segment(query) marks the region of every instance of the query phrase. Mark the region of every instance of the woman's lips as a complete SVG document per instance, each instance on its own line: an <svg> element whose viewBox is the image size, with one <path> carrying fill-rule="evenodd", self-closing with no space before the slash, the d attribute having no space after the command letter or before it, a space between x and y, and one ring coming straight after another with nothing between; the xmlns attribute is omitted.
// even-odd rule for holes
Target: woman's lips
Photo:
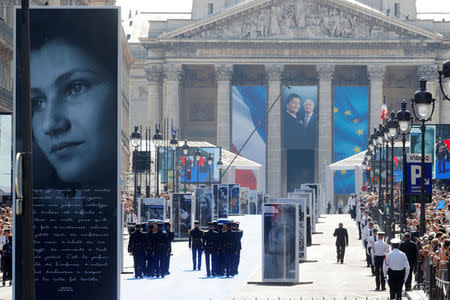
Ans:
<svg viewBox="0 0 450 300"><path fill-rule="evenodd" d="M70 149L74 147L78 146L84 143L85 142L79 141L71 141L67 142L63 142L57 143L52 145L50 149L50 153L55 154L57 154Z"/></svg>

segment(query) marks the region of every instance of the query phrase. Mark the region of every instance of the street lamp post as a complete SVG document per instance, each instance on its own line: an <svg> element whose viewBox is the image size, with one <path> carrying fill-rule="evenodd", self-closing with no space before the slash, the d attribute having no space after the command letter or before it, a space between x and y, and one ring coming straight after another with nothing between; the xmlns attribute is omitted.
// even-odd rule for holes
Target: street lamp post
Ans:
<svg viewBox="0 0 450 300"><path fill-rule="evenodd" d="M387 122L388 134L391 140L391 175L390 198L390 212L389 216L390 238L393 238L395 235L395 231L394 208L394 142L397 136L398 132L398 123L395 112L391 112L390 118Z"/></svg>
<svg viewBox="0 0 450 300"><path fill-rule="evenodd" d="M219 184L221 184L222 177L222 173L223 163L221 159L221 157L217 163L217 166L219 170Z"/></svg>
<svg viewBox="0 0 450 300"><path fill-rule="evenodd" d="M170 141L170 145L172 149L172 169L173 175L172 173L173 181L172 179L173 184L172 188L172 192L175 193L175 181L176 175L175 177L176 171L175 162L176 162L175 158L176 154L176 150L178 145L178 141L176 137L176 134L172 133L172 138ZM168 178L167 179L168 181Z"/></svg>
<svg viewBox="0 0 450 300"><path fill-rule="evenodd" d="M209 177L208 179L211 184L211 166L213 162L213 158L210 152L207 159L208 167L208 177Z"/></svg>
<svg viewBox="0 0 450 300"><path fill-rule="evenodd" d="M197 150L194 155L195 157L196 164L197 168L197 173L196 171L197 175L196 186L198 189L199 181L199 163L202 156L200 150L199 152L199 148L197 148Z"/></svg>
<svg viewBox="0 0 450 300"><path fill-rule="evenodd" d="M432 94L426 90L426 84L427 80L424 78L420 78L420 89L415 92L414 99L411 99L413 112L416 119L421 122L421 187L420 202L421 206L420 221L420 235L424 234L426 229L425 226L425 176L425 135L426 127L425 123L430 120L433 114L435 105L435 99L432 98Z"/></svg>
<svg viewBox="0 0 450 300"><path fill-rule="evenodd" d="M403 202L401 207L402 215L402 226L404 231L406 231L406 207L408 207L408 211L410 211L410 205L407 201L406 192L407 194L407 185L406 162L406 135L409 134L412 124L412 120L410 112L406 108L407 104L407 100L402 100L401 106L401 110L398 111L396 116L398 123L398 129L402 137L402 154L403 164L402 169L403 167L402 194L402 198Z"/></svg>
<svg viewBox="0 0 450 300"><path fill-rule="evenodd" d="M443 96L443 100L445 100L450 101L450 98L446 91L450 86L449 87L450 73L450 60L443 62L443 67L442 71L438 71L439 75L439 80L440 88L442 92ZM444 79L441 78L443 77ZM445 85L445 89L444 87Z"/></svg>
<svg viewBox="0 0 450 300"><path fill-rule="evenodd" d="M134 149L133 155L134 159L141 144L141 134L139 131L138 126L135 126L134 132L131 134L131 138L130 139L131 145ZM134 198L134 204L133 204L135 213L137 210L137 168L134 164L133 166L134 172L134 195L133 200ZM135 160L136 159L132 160L135 161Z"/></svg>
<svg viewBox="0 0 450 300"><path fill-rule="evenodd" d="M381 186L382 172L382 159L383 145L384 141L383 140L382 126L383 125L379 124L379 128L377 132L377 142L379 150L379 192L378 190L379 196L378 203L378 207L381 208L383 204L382 201L382 190Z"/></svg>
<svg viewBox="0 0 450 300"><path fill-rule="evenodd" d="M156 172L157 192L156 196L159 197L159 154L159 148L161 145L163 141L163 138L160 132L160 125L158 124L156 124L155 129L156 130L154 136L153 135L153 140L155 145L156 151Z"/></svg>
<svg viewBox="0 0 450 300"><path fill-rule="evenodd" d="M187 174L187 156L189 152L189 147L187 143L187 139L186 141L185 139L184 144L182 147L184 158L185 158L184 163L184 176L185 178L184 183L184 187L183 191L186 192L186 188Z"/></svg>

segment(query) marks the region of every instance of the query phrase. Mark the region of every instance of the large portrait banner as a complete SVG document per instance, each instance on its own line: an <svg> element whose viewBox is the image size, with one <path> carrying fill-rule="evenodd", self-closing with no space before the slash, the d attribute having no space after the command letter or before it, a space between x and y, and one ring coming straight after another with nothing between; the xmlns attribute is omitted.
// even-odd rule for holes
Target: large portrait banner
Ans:
<svg viewBox="0 0 450 300"><path fill-rule="evenodd" d="M291 203L268 203L263 206L263 246L262 265L263 269L262 282L299 282L298 245L298 205L295 201Z"/></svg>
<svg viewBox="0 0 450 300"><path fill-rule="evenodd" d="M120 279L119 261L120 203L120 153L118 139L120 135L120 65L121 45L119 8L81 8L30 8L30 70L32 121L34 228L35 292L37 300L64 300L87 299L108 300L119 299ZM23 114L22 99L23 79L21 70L24 66L21 59L22 43L21 29L22 11L18 8L15 12L15 101L15 152L23 152L21 118ZM22 299L21 266L22 216L15 216L15 264L14 293L16 299Z"/></svg>
<svg viewBox="0 0 450 300"><path fill-rule="evenodd" d="M142 222L146 222L150 220L160 220L165 221L165 198L140 198L138 202L138 219Z"/></svg>

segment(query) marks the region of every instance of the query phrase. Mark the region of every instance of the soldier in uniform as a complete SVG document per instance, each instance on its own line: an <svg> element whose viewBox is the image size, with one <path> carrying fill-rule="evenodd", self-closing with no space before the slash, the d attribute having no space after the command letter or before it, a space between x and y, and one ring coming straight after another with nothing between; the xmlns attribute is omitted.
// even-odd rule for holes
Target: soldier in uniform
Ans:
<svg viewBox="0 0 450 300"><path fill-rule="evenodd" d="M192 250L193 270L200 270L201 268L201 259L203 248L204 243L203 238L203 233L199 227L199 222L197 219L194 223L194 228L189 231L189 246Z"/></svg>
<svg viewBox="0 0 450 300"><path fill-rule="evenodd" d="M376 286L376 291L380 290L380 283L381 285L381 290L386 290L384 277L382 273L383 269L383 265L385 256L389 251L389 247L383 240L384 236L384 232L379 231L378 234L378 239L374 240L371 251L372 262L375 267L375 272L376 280L375 278ZM372 231L375 233L375 229Z"/></svg>
<svg viewBox="0 0 450 300"><path fill-rule="evenodd" d="M146 268L145 272L146 276L152 277L154 274L154 263L153 244L153 240L152 235L153 237L153 232L154 224L150 222L147 223L148 227L146 235L148 241L148 245L146 259Z"/></svg>
<svg viewBox="0 0 450 300"><path fill-rule="evenodd" d="M229 231L227 225L228 224L223 224L222 231L222 240L221 247L223 255L223 274L227 277L228 277L232 276L231 263L231 258L233 250L234 238L233 234L230 229Z"/></svg>
<svg viewBox="0 0 450 300"><path fill-rule="evenodd" d="M409 273L410 268L409 263L407 257L405 253L399 250L400 243L400 239L395 238L391 240L392 251L387 254L383 266L383 273L386 280L389 274L388 281L390 292L390 299L396 299L394 300L402 299L402 286L407 280Z"/></svg>
<svg viewBox="0 0 450 300"><path fill-rule="evenodd" d="M166 234L167 232L168 238L168 244L169 250L165 260L165 273L166 275L170 274L169 270L170 266L170 262L171 250L171 243L174 239L174 235L175 236L173 231L171 231L171 225L170 221L166 221L165 224Z"/></svg>
<svg viewBox="0 0 450 300"><path fill-rule="evenodd" d="M164 278L165 274L164 269L164 259L167 255L169 251L169 241L167 233L163 232L163 228L164 222L158 222L157 227L157 232L153 233L153 244L154 256L155 270L156 268L155 276Z"/></svg>
<svg viewBox="0 0 450 300"><path fill-rule="evenodd" d="M145 256L148 245L148 242L145 235L141 231L141 225L136 223L135 230L130 237L128 248L128 252L133 256L134 260L134 264L135 278L143 278L143 274L145 263Z"/></svg>
<svg viewBox="0 0 450 300"><path fill-rule="evenodd" d="M211 271L210 266L212 266L212 273L214 277L216 266L216 259L218 247L218 234L214 229L214 223L209 221L208 226L208 231L204 232L203 237L204 242L205 260L206 265L207 277L211 277Z"/></svg>
<svg viewBox="0 0 450 300"><path fill-rule="evenodd" d="M234 233L235 241L235 251L233 254L234 258L233 259L233 275L239 274L238 273L238 268L240 261L240 253L242 248L241 241L243 235L243 231L239 229L239 222L233 222L232 232Z"/></svg>
<svg viewBox="0 0 450 300"><path fill-rule="evenodd" d="M218 250L217 254L216 271L216 275L221 276L225 275L224 274L224 264L223 241L223 224L221 223L217 223L218 241Z"/></svg>

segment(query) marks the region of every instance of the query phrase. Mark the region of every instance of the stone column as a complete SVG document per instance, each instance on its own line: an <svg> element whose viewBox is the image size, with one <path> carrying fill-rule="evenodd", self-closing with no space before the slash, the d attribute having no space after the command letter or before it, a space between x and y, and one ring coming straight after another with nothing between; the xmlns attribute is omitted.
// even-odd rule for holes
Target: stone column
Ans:
<svg viewBox="0 0 450 300"><path fill-rule="evenodd" d="M169 119L169 121L173 118L173 124L176 129L180 128L180 82L182 74L182 64L167 64L163 66L164 77L163 88L163 117Z"/></svg>
<svg viewBox="0 0 450 300"><path fill-rule="evenodd" d="M267 126L268 131L267 136L266 177L267 183L266 185L268 194L273 198L277 198L281 197L282 189L282 153L281 148L282 144L281 139L282 135L281 128L281 112L282 102L280 98L279 101L272 109L268 115ZM284 70L284 65L280 64L266 64L265 69L268 81L268 100L267 107L270 107L275 99L277 99L281 91L281 76Z"/></svg>
<svg viewBox="0 0 450 300"><path fill-rule="evenodd" d="M215 70L217 82L217 146L221 147L226 150L230 151L231 149L231 82L231 78L233 70L233 65L215 65Z"/></svg>
<svg viewBox="0 0 450 300"><path fill-rule="evenodd" d="M381 110L383 102L383 82L386 66L381 64L372 64L367 66L367 71L370 82L370 91L369 122L369 134L373 134L373 128L378 128L378 125L381 121Z"/></svg>
<svg viewBox="0 0 450 300"><path fill-rule="evenodd" d="M145 71L146 78L148 81L148 89L147 112L146 123L153 127L154 123L161 123L162 106L161 108L162 97L161 93L162 89L162 76L163 78L162 65L160 64L147 64Z"/></svg>
<svg viewBox="0 0 450 300"><path fill-rule="evenodd" d="M319 80L319 116L318 159L318 179L319 183L323 184L325 190L328 191L327 182L327 171L328 165L332 163L332 153L333 149L332 140L333 128L332 130L333 119L332 87L332 81L334 73L335 65L331 64L316 64L316 70ZM323 203L319 206L322 208L325 207ZM325 198L332 199L327 197Z"/></svg>
<svg viewBox="0 0 450 300"><path fill-rule="evenodd" d="M449 123L450 119L449 113L442 109L441 111L441 104L442 100L440 100L442 97L440 91L438 76L438 65L434 64L428 64L424 65L418 65L418 78L425 78L427 81L427 90L432 93L434 99L436 99L434 112L431 120L426 123L432 124L445 123ZM419 88L419 82L417 82L417 86L416 90L420 89ZM411 98L415 97L411 94Z"/></svg>

